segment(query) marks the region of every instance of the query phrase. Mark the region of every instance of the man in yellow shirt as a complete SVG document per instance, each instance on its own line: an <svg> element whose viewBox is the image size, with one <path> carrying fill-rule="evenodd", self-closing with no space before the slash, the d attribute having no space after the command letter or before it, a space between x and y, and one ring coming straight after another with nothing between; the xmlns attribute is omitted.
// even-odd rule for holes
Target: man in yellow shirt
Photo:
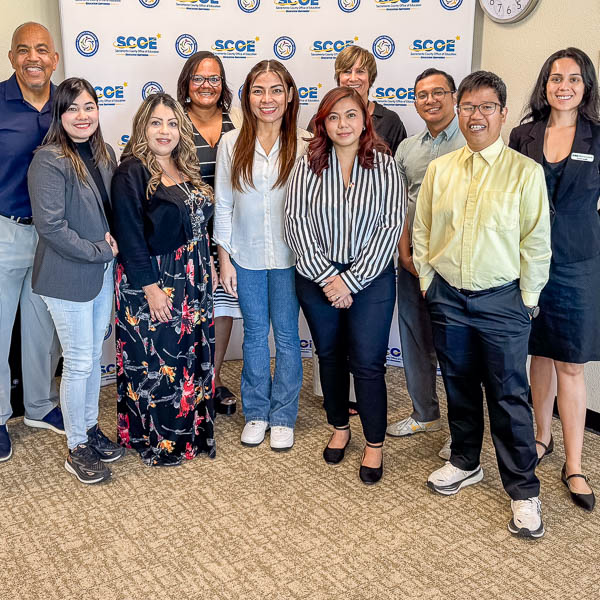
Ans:
<svg viewBox="0 0 600 600"><path fill-rule="evenodd" d="M537 462L531 412L527 399L528 387L526 368L530 319L536 317L538 297L548 278L551 253L549 211L543 170L537 163L506 147L500 135L506 116L506 87L500 78L492 73L479 71L466 77L458 88L457 99L459 126L467 142L466 146L433 161L428 168L418 196L413 234L414 262L432 319L435 346L447 393L449 423L452 440L450 461L429 476L427 485L439 494L450 495L483 479L480 456L484 428L482 383L485 389L491 432L503 485L511 500L513 516L507 528L515 535L538 538L544 534L539 497L539 481L534 473Z"/></svg>

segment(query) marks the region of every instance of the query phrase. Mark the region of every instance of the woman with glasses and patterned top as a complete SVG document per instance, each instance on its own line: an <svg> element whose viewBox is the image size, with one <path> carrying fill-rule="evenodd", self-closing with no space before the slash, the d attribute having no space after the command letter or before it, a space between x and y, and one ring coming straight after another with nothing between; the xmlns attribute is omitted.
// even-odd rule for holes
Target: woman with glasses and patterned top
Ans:
<svg viewBox="0 0 600 600"><path fill-rule="evenodd" d="M218 245L222 285L228 293L238 298L244 321L243 364L241 387L243 408L246 422L240 441L244 446L258 446L264 439L266 430L270 427L270 446L275 451L289 450L294 445L294 428L297 416L299 394L302 382L302 367L298 329L299 308L294 285L294 255L284 240L284 207L286 186L297 157L305 153L306 145L302 138L308 134L296 127L299 102L298 91L293 79L283 64L275 60L263 60L253 67L245 79L241 100L244 120L241 129L227 132L218 147L215 186L216 201L215 240ZM276 351L274 374L271 378L268 336L272 324Z"/></svg>
<svg viewBox="0 0 600 600"><path fill-rule="evenodd" d="M138 451L144 463L150 466L174 466L201 453L216 456L213 429L213 373L214 337L211 268L207 224L213 212L213 190L202 181L192 135L192 125L179 104L167 93L149 95L134 116L132 134L113 179L112 190L114 201L114 233L121 250L115 276L118 416L118 435L120 444Z"/></svg>
<svg viewBox="0 0 600 600"><path fill-rule="evenodd" d="M61 343L64 361L60 390L60 399L69 451L64 467L84 484L94 484L110 479L111 473L106 464L122 458L124 450L105 436L98 426L98 406L101 378L101 356L105 332L110 320L113 296L113 260L119 250L110 232L111 208L110 182L116 165L114 150L104 142L99 123L98 99L93 87L85 79L71 78L59 84L54 96L52 124L40 148L36 151L28 172L28 184L35 226L39 236L33 267L32 284L33 292L40 295L48 308Z"/></svg>
<svg viewBox="0 0 600 600"><path fill-rule="evenodd" d="M552 257L549 280L539 297L539 315L533 322L529 344L531 391L536 423L536 441L539 460L552 453L554 446L551 428L554 398L557 398L563 433L566 459L562 469L561 478L576 505L591 511L595 504L595 497L581 466L586 410L585 362L600 360L600 217L598 213L598 199L600 195L600 98L594 64L583 51L571 47L554 53L544 63L531 96L522 124L511 131L509 145L540 163L544 168L550 206Z"/></svg>
<svg viewBox="0 0 600 600"><path fill-rule="evenodd" d="M202 178L204 182L214 188L215 167L218 144L225 133L241 125L241 117L239 109L231 109L232 93L227 84L224 68L219 56L207 51L200 51L189 57L183 67L177 83L177 96L192 124L197 156L200 164ZM221 414L232 415L236 412L236 397L221 380L221 369L230 338L234 318L241 318L241 313L237 299L226 292L221 285L216 285L214 295L215 335L214 379L215 383L214 401L216 411ZM211 241L210 251L219 274L217 247L212 237L213 231L213 219L208 223L208 230Z"/></svg>
<svg viewBox="0 0 600 600"><path fill-rule="evenodd" d="M353 376L358 408L366 441L359 475L364 484L376 484L383 475L383 444L386 430L387 396L385 381L385 366L390 327L395 304L396 290L393 255L401 233L406 207L406 192L396 162L376 135L363 98L356 89L341 87L328 92L321 102L314 121L314 137L310 142L307 156L298 161L287 191L285 229L287 242L297 255L296 290L316 347L327 419L334 431L322 455L328 464L337 464L342 460L350 439L348 404L350 372Z"/></svg>

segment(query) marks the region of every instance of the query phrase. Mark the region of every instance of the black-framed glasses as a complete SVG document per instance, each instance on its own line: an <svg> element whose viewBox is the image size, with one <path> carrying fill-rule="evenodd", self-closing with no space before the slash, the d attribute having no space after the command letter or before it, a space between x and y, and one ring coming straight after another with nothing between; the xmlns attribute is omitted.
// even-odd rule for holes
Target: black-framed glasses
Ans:
<svg viewBox="0 0 600 600"><path fill-rule="evenodd" d="M203 85L206 80L213 88L220 85L222 81L222 77L217 75L213 75L208 77L204 77L200 75L196 75L191 78L191 82L195 85L199 87Z"/></svg>
<svg viewBox="0 0 600 600"><path fill-rule="evenodd" d="M489 116L495 113L497 108L498 107L502 108L501 104L494 102L486 102L478 105L466 104L462 104L457 106L457 110L458 114L465 116L472 116L478 108L481 114L485 116Z"/></svg>
<svg viewBox="0 0 600 600"><path fill-rule="evenodd" d="M433 100L438 101L442 101L446 94L453 94L453 91L445 90L441 88L437 88L429 92L422 91L416 94L416 98L417 102L422 103L426 102L430 95Z"/></svg>

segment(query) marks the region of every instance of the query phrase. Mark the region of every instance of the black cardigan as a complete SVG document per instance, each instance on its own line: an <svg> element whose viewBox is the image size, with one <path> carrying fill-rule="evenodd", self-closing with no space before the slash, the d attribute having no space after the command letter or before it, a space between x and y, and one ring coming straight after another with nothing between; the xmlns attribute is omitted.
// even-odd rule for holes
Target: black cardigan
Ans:
<svg viewBox="0 0 600 600"><path fill-rule="evenodd" d="M168 188L161 184L150 198L146 200L146 188L151 175L147 168L136 158L130 157L120 164L113 176L111 189L113 216L113 234L119 246L118 260L123 264L128 280L132 286L138 288L158 282L159 274L156 261L153 257L174 251L193 237L191 222L188 209L177 187Z"/></svg>

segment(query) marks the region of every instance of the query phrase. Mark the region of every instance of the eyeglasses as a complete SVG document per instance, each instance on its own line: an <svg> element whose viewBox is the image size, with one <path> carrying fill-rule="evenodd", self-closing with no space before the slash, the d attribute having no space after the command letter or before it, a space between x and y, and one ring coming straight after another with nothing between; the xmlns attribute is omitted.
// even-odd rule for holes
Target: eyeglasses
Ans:
<svg viewBox="0 0 600 600"><path fill-rule="evenodd" d="M199 87L203 85L206 80L210 86L215 87L221 84L222 78L223 77L215 75L207 77L204 77L200 75L196 75L191 78L190 82Z"/></svg>
<svg viewBox="0 0 600 600"><path fill-rule="evenodd" d="M434 89L431 93L427 92L420 92L416 94L416 98L417 102L422 103L426 102L430 95L433 100L439 101L443 100L444 96L447 94L453 94L453 91L445 90L441 88L437 88L439 89Z"/></svg>
<svg viewBox="0 0 600 600"><path fill-rule="evenodd" d="M502 106L498 103L492 102L488 102L477 105L466 104L462 104L457 106L457 110L458 114L465 116L472 116L478 108L482 115L487 116L494 114L496 112L496 108L499 107L502 109Z"/></svg>

